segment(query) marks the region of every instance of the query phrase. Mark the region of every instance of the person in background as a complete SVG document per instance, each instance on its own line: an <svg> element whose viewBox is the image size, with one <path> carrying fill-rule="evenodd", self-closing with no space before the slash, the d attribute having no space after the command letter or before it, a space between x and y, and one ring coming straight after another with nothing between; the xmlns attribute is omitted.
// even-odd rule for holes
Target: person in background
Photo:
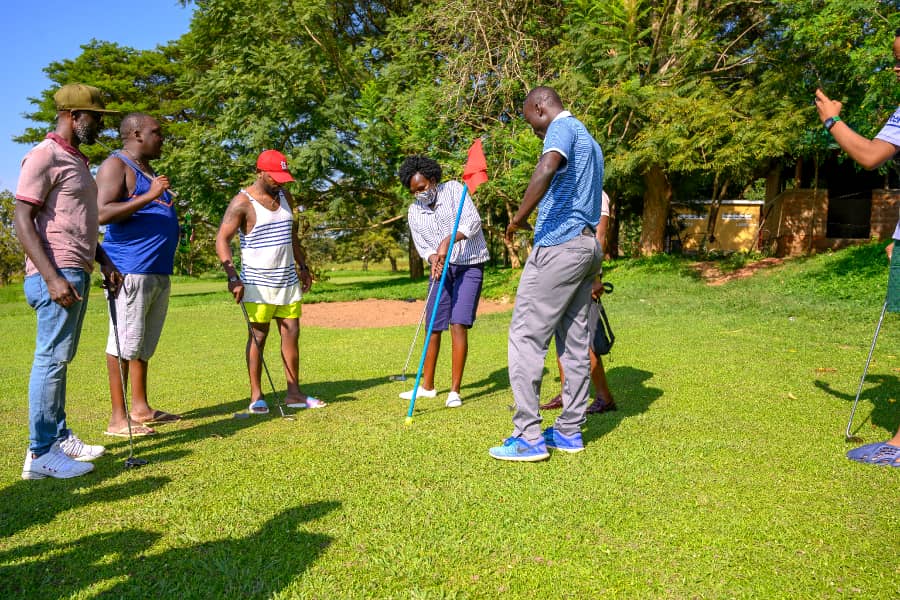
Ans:
<svg viewBox="0 0 900 600"><path fill-rule="evenodd" d="M591 364L590 377L596 393L595 399L586 409L586 414L597 414L616 410L617 408L610 392L602 360L591 348L590 353ZM605 256L606 250L606 234L610 217L609 198L605 190L602 194L601 216L595 234ZM588 318L591 339L592 339L599 320L599 312L597 303L592 301ZM602 269L592 285L592 298L597 301L603 293ZM562 391L550 401L540 406L541 410L562 409ZM565 378L561 362L557 355L557 363L560 375L560 384L562 390L565 386Z"/></svg>

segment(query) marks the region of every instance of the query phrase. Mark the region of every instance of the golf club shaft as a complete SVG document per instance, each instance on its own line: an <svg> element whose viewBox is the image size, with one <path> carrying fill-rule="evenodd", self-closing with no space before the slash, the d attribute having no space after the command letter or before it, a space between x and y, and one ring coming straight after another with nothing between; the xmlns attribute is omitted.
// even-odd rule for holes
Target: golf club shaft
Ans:
<svg viewBox="0 0 900 600"><path fill-rule="evenodd" d="M845 432L845 438L849 439L851 436L851 428L855 413L868 369L871 361L878 337L883 321L887 307L887 299L883 306L879 320L877 324L875 332L865 365L863 373L861 377L856 395L851 411L850 417Z"/></svg>
<svg viewBox="0 0 900 600"><path fill-rule="evenodd" d="M414 337L409 349L408 353L402 372L405 377L411 356L417 340L421 327L424 321L427 310L428 303L430 299L431 293L434 286L434 280L430 279L429 282L429 287L423 311L417 326Z"/></svg>
<svg viewBox="0 0 900 600"><path fill-rule="evenodd" d="M110 316L113 327L113 331L117 354L116 358L120 377L120 381L122 389L123 403L125 411L129 437L129 456L127 461L133 458L134 451L133 438L131 424L130 410L128 406L127 389L125 378L124 370L117 324L117 314L115 300L111 290L107 287L106 291L110 310Z"/></svg>
<svg viewBox="0 0 900 600"><path fill-rule="evenodd" d="M282 405L283 403L279 398L263 355L263 349L261 345L254 334L246 307L242 299L239 303L241 307L247 326L249 335L257 349L259 355L259 359L268 380L274 396L279 403L278 405L282 415L285 416Z"/></svg>

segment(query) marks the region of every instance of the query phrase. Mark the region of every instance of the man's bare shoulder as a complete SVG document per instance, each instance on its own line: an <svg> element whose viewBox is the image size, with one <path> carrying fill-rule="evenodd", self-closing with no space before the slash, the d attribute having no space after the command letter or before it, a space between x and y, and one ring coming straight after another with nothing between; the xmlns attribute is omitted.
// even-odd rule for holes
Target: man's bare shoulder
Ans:
<svg viewBox="0 0 900 600"><path fill-rule="evenodd" d="M245 208L250 206L250 201L247 195L242 190L232 197L227 208L232 209L236 209Z"/></svg>
<svg viewBox="0 0 900 600"><path fill-rule="evenodd" d="M111 174L124 173L126 167L125 163L120 157L115 154L111 154L101 163L98 169L98 174L102 172Z"/></svg>

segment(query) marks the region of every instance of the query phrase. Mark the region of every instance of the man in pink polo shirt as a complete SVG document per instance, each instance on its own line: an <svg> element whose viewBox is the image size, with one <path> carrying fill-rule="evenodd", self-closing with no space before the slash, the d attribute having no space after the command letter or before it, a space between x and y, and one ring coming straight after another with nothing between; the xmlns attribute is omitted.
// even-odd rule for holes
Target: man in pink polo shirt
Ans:
<svg viewBox="0 0 900 600"><path fill-rule="evenodd" d="M85 474L94 468L89 462L104 453L104 447L84 444L67 426L65 410L67 365L75 356L90 289L90 275L95 260L100 263L104 279L115 292L123 278L98 244L98 226L97 187L89 169L88 160L78 149L80 144L93 144L101 128L103 113L108 113L97 88L79 84L61 86L54 96L58 115L57 128L23 158L15 199L15 231L26 255L25 296L37 317L36 345L29 386L29 425L30 441L22 471L22 479L69 478Z"/></svg>

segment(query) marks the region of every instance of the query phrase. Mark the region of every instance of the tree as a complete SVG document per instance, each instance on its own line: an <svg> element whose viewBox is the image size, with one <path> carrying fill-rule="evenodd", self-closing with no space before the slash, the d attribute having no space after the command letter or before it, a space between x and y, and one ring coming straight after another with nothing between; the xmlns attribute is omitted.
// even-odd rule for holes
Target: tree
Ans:
<svg viewBox="0 0 900 600"><path fill-rule="evenodd" d="M720 198L729 187L746 184L760 164L783 155L791 142L783 133L797 128L801 118L794 104L758 91L755 76L759 69L758 42L763 36L771 5L751 0L724 3L695 0L670 0L660 3L638 0L582 0L572 3L568 17L566 42L560 49L573 66L561 80L562 91L588 90L584 101L592 126L602 134L608 167L608 181L624 187L626 181L643 181L642 251L646 254L661 251L675 176L698 176L712 179L713 199Z"/></svg>
<svg viewBox="0 0 900 600"><path fill-rule="evenodd" d="M363 271L367 271L369 262L379 262L389 258L392 265L392 270L396 271L396 260L398 255L403 253L403 250L388 230L384 228L379 227L345 235L338 244L337 251L338 258L344 260L361 260Z"/></svg>
<svg viewBox="0 0 900 600"><path fill-rule="evenodd" d="M447 178L460 175L468 147L476 137L483 139L490 178L474 199L480 211L487 239L503 240L507 223L516 210L541 147L524 122L517 118L527 90L555 77L555 65L549 61L550 50L557 42L564 4L558 1L508 0L440 0L415 5L407 14L397 15L389 21L388 35L373 42L386 59L371 85L379 91L378 122L389 124L392 143L386 146L397 156L423 152L442 163ZM512 266L520 266L519 254L523 249L517 243L505 245ZM410 248L410 261L419 262L414 250Z"/></svg>
<svg viewBox="0 0 900 600"><path fill-rule="evenodd" d="M0 285L4 285L10 282L12 278L24 274L25 254L15 235L14 224L14 210L15 200L13 194L6 189L0 193Z"/></svg>

